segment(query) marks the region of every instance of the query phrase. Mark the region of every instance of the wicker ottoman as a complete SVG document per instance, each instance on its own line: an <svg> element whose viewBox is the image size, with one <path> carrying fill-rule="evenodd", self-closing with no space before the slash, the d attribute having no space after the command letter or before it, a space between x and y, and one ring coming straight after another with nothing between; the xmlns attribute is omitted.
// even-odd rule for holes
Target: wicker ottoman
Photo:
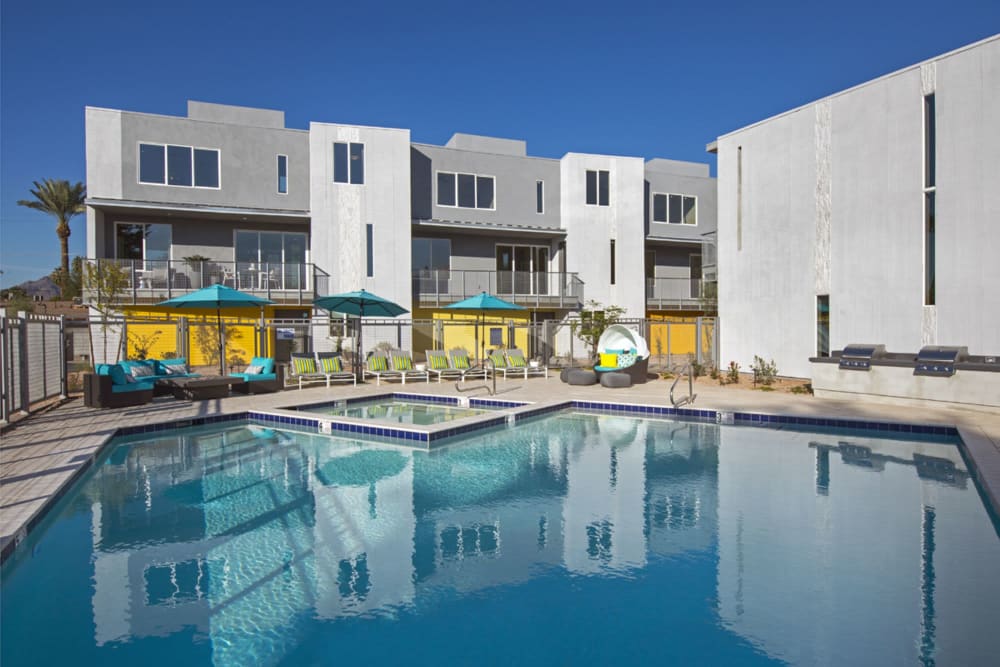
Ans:
<svg viewBox="0 0 1000 667"><path fill-rule="evenodd" d="M597 374L590 370L580 369L572 369L567 375L567 383L571 385L578 385L582 386L593 385L597 383Z"/></svg>
<svg viewBox="0 0 1000 667"><path fill-rule="evenodd" d="M601 373L600 383L603 387L614 388L625 388L633 386L631 376L626 373L616 372Z"/></svg>

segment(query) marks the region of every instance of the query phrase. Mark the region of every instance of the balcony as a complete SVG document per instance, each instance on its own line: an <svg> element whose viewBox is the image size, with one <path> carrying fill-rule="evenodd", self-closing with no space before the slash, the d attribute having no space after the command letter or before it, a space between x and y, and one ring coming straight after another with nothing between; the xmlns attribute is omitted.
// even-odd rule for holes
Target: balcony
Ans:
<svg viewBox="0 0 1000 667"><path fill-rule="evenodd" d="M580 307L584 299L584 284L575 273L503 271L489 270L422 270L413 272L413 294L414 304L419 307L442 307L485 291L522 306L536 308L573 309Z"/></svg>
<svg viewBox="0 0 1000 667"><path fill-rule="evenodd" d="M650 310L689 310L713 312L717 309L717 294L715 282L701 279L679 278L646 278L646 307Z"/></svg>
<svg viewBox="0 0 1000 667"><path fill-rule="evenodd" d="M317 294L324 294L328 288L329 275L311 263L259 263L216 261L190 262L182 260L146 260L88 259L84 271L84 301L94 302L98 283L105 294L115 292L114 303L121 305L151 304L215 284L221 284L283 304L309 304Z"/></svg>

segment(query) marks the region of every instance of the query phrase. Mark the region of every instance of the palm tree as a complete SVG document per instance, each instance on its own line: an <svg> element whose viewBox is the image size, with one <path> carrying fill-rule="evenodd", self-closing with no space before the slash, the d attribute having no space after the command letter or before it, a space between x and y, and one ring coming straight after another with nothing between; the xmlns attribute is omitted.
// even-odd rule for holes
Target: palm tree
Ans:
<svg viewBox="0 0 1000 667"><path fill-rule="evenodd" d="M61 271L63 276L69 275L69 261L68 240L71 234L69 222L72 217L85 211L86 188L81 181L72 186L67 180L45 179L41 184L37 181L33 182L34 188L30 191L35 200L19 200L17 204L47 213L57 219L56 233L60 240L61 252Z"/></svg>

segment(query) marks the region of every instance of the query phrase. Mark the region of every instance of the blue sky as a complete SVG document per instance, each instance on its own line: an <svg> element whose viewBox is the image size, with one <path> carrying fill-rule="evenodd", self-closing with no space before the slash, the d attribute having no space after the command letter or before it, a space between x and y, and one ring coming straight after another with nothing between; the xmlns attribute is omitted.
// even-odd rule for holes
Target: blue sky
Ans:
<svg viewBox="0 0 1000 667"><path fill-rule="evenodd" d="M527 140L529 154L556 158L570 151L695 160L715 164L703 148L718 135L900 68L1000 32L1000 4L997 0L778 2L625 3L465 2L440 1L427 3L242 2L29 2L10 0L0 6L0 271L0 286L44 276L59 264L58 243L50 217L16 205L37 179L85 180L83 108L87 105L184 116L188 99L285 110L288 127L306 128L311 120L409 128L414 142L443 143L456 131ZM72 221L71 255L85 255L85 219L80 215Z"/></svg>

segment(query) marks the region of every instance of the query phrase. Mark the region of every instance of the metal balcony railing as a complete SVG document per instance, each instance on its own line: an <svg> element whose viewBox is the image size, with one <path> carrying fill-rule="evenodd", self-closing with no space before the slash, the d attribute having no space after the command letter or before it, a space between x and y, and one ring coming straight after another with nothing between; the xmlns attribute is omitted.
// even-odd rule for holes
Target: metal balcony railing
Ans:
<svg viewBox="0 0 1000 667"><path fill-rule="evenodd" d="M308 304L318 294L323 294L328 287L329 275L311 263L206 261L192 262L181 260L128 260L104 258L86 260L87 266L84 271L84 300L93 302L99 283L106 294L110 289L116 292L115 302L123 304L150 304L215 284L221 284L281 303Z"/></svg>
<svg viewBox="0 0 1000 667"><path fill-rule="evenodd" d="M646 278L646 302L647 308L655 310L691 310L714 311L717 306L716 282L700 279L678 278Z"/></svg>
<svg viewBox="0 0 1000 667"><path fill-rule="evenodd" d="M419 270L413 272L413 295L415 303L425 307L445 306L485 291L522 306L545 308L576 308L584 303L584 284L575 273L480 270Z"/></svg>

